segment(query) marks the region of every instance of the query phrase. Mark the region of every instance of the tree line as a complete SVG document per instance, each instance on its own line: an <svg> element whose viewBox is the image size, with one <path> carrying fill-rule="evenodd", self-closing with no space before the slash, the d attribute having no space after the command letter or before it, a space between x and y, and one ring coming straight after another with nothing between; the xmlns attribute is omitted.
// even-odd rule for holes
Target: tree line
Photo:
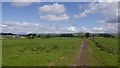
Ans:
<svg viewBox="0 0 120 68"><path fill-rule="evenodd" d="M36 37L40 38L44 38L57 37L78 37L85 38L83 37L89 38L102 37L110 37L114 38L116 36L111 35L113 34L103 33L94 34L92 33L69 33L55 34L40 34L32 33L21 35L23 34L19 34L7 33L0 33L0 35L18 35L29 38L30 39L32 39Z"/></svg>

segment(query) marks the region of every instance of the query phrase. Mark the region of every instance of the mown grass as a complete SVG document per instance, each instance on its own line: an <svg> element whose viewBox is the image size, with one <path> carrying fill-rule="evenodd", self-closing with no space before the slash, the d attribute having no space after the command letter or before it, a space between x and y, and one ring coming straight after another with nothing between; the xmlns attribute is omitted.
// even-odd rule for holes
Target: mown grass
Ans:
<svg viewBox="0 0 120 68"><path fill-rule="evenodd" d="M41 39L37 38L35 39L3 39L2 43L3 49L3 66L46 66L50 65L57 66L61 66L68 65L72 60L72 59L77 51L78 51L80 43L80 39L78 38L51 38Z"/></svg>
<svg viewBox="0 0 120 68"><path fill-rule="evenodd" d="M99 66L118 66L118 55L117 54L109 53L103 50L102 50L96 46L96 45L93 41L89 40L91 46L96 58L99 62L98 63ZM98 45L99 43L102 44L103 47L106 48L113 48L111 49L115 51L113 52L117 52L118 46L118 42L117 38L99 38L94 40L97 41Z"/></svg>

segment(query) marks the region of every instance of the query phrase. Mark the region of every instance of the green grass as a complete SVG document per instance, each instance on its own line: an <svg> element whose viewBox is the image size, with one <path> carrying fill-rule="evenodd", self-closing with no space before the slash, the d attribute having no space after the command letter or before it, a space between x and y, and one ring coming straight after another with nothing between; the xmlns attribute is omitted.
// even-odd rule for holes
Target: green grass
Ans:
<svg viewBox="0 0 120 68"><path fill-rule="evenodd" d="M0 68L2 65L2 40L0 38Z"/></svg>
<svg viewBox="0 0 120 68"><path fill-rule="evenodd" d="M105 47L103 48L110 49L114 52L113 53L117 54L118 52L118 38L98 38L94 40L98 42L99 45L99 43Z"/></svg>
<svg viewBox="0 0 120 68"><path fill-rule="evenodd" d="M97 47L96 46L96 45L93 41L89 40L91 46L94 53L96 57L99 62L99 66L118 66L118 55L110 53L105 52L107 51L102 51ZM118 40L115 38L97 38L99 39L95 39L98 43L102 44L103 47L108 48L113 48L114 52L117 52L118 46Z"/></svg>
<svg viewBox="0 0 120 68"><path fill-rule="evenodd" d="M53 38L41 39L38 38L34 39L3 39L2 43L3 49L3 66L47 66L52 63L56 66L68 65L72 60L71 60L74 56L74 55L78 50L80 48L78 48L81 43L80 44L80 39L78 38Z"/></svg>
<svg viewBox="0 0 120 68"><path fill-rule="evenodd" d="M3 66L47 66L51 64L53 64L53 66L66 66L72 63L72 62L78 51L82 41L83 41L83 39L77 38L61 38L55 37L57 38L50 38L42 39L38 38L32 39L18 39L20 38L14 39L4 39L2 40L3 54L2 58L3 60ZM118 56L117 54L107 53L106 51L102 51L98 48L94 42L89 39L86 41L88 41L91 47L92 52L89 54L92 55L88 58L90 59L89 62L91 66L117 66L118 64ZM112 48L114 52L117 52L118 48L118 42L116 38L98 38L94 40L96 41L106 48ZM99 62L96 64L93 63L94 58Z"/></svg>

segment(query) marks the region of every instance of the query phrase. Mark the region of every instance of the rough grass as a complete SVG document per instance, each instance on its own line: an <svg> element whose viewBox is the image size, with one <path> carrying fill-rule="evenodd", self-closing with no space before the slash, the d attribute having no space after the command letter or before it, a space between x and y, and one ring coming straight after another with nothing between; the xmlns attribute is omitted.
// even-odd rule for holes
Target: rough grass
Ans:
<svg viewBox="0 0 120 68"><path fill-rule="evenodd" d="M69 65L72 61L76 54L79 49L80 46L83 39L77 38L50 38L42 39L37 38L33 39L3 39L2 43L3 49L3 66L46 66L50 65L55 66L65 66ZM90 65L95 66L118 66L118 56L117 54L107 53L106 51L102 51L98 48L94 42L89 39L86 41L88 41L91 47L92 52L90 53L92 54L89 61ZM117 52L118 46L118 42L116 38L98 38L100 39L95 39L98 43L102 44L105 48L113 48L114 52ZM94 60L94 58L98 61L100 61L96 64L94 64L92 60Z"/></svg>
<svg viewBox="0 0 120 68"><path fill-rule="evenodd" d="M110 53L108 53L105 51L100 50L97 46L96 48L96 45L93 41L89 40L91 46L94 53L96 57L99 62L99 66L118 66L118 55ZM114 52L117 52L118 46L118 40L115 38L98 38L100 39L95 39L97 42L103 45L103 47L108 48L113 48Z"/></svg>
<svg viewBox="0 0 120 68"><path fill-rule="evenodd" d="M115 54L118 54L118 38L98 38L94 40L98 42L98 45L100 42L101 46L102 44L104 48L110 50Z"/></svg>
<svg viewBox="0 0 120 68"><path fill-rule="evenodd" d="M66 65L70 63L74 55L78 50L80 48L78 48L80 44L80 39L78 38L51 38L41 39L38 38L34 39L3 39L3 45L2 43L3 49L3 66L49 66L47 65L61 66Z"/></svg>
<svg viewBox="0 0 120 68"><path fill-rule="evenodd" d="M0 68L2 65L2 40L0 38Z"/></svg>

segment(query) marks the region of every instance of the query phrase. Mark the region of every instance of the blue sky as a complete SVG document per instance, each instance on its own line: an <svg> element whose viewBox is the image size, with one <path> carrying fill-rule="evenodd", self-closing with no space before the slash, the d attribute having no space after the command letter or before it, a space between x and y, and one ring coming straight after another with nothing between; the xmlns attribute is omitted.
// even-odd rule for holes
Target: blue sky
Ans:
<svg viewBox="0 0 120 68"><path fill-rule="evenodd" d="M114 8L115 4L111 3L110 4L106 3L103 5L108 5L106 6L100 6L102 7L98 6L103 4L99 3L93 2L95 3L87 2L35 2L37 3L28 2L24 3L26 2L19 3L21 2L3 2L2 5L2 22L3 32L21 33L30 33L28 32L37 33L60 33L77 32L91 32L95 33L100 32L113 32L116 30L117 32L117 28L113 28L115 26L117 26L116 22L114 23L108 23L107 20L109 20L109 17L111 18L113 14L112 15L112 11L108 13L109 15L110 13L111 17L104 14L107 12L111 9L115 9L116 11L116 8ZM113 8L107 7L112 4L113 6ZM105 11L102 9L106 8L106 10ZM106 25L107 25L107 27L103 26ZM25 28L28 27L28 29ZM117 17L116 15L115 17ZM112 28L110 28L111 26ZM74 25L76 26L73 26ZM21 28L22 27L24 28Z"/></svg>

